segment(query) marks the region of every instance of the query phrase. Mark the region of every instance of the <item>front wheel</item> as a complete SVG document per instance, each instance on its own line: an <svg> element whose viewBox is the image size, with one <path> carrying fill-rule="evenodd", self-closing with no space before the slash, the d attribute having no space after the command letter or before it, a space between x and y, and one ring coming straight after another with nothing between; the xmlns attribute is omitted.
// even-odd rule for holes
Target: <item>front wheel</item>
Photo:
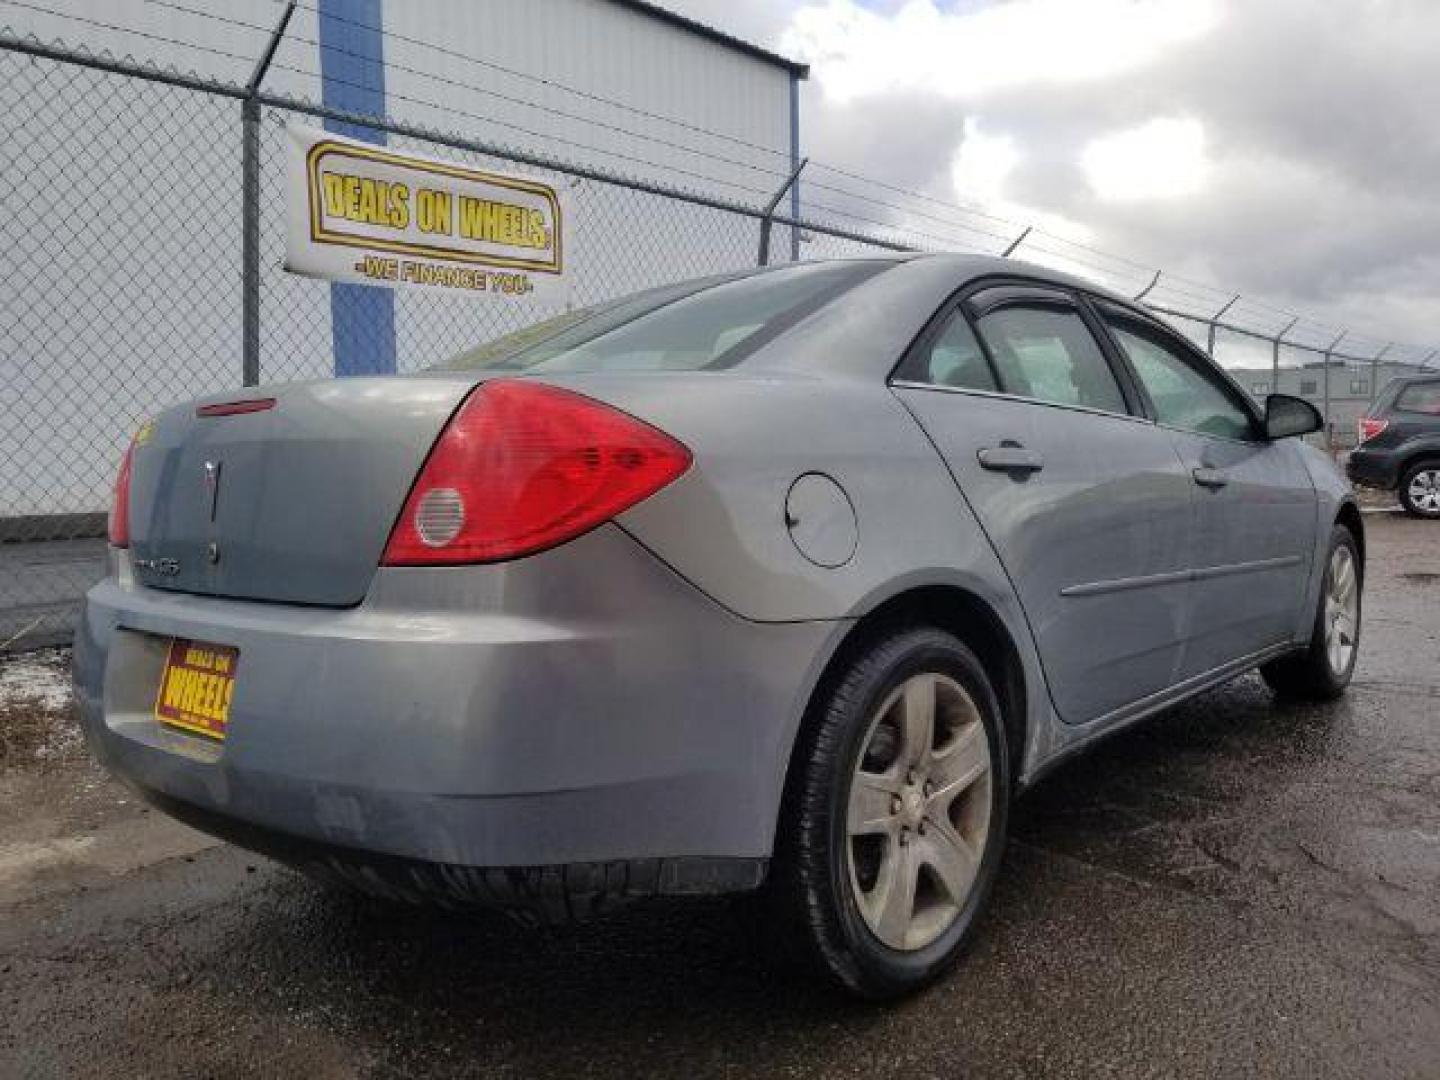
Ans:
<svg viewBox="0 0 1440 1080"><path fill-rule="evenodd" d="M1000 709L987 674L973 653L955 637L932 627L897 631L858 653L814 712L798 746L779 836L774 888L821 966L851 992L870 998L898 997L931 981L956 959L994 883L1006 834L1009 796L1008 758Z"/></svg>
<svg viewBox="0 0 1440 1080"><path fill-rule="evenodd" d="M1331 700L1340 696L1350 683L1358 656L1362 609L1362 574L1356 541L1349 529L1337 524L1333 530L1310 644L1304 652L1274 661L1261 668L1262 677L1273 690L1285 696L1315 700Z"/></svg>

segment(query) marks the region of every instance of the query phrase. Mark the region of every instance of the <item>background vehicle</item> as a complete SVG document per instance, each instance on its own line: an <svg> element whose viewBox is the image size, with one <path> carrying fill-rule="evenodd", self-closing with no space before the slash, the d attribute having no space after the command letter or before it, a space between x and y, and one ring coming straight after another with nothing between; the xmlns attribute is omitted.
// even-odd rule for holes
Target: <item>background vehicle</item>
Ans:
<svg viewBox="0 0 1440 1080"><path fill-rule="evenodd" d="M933 256L809 264L672 286L562 317L415 377L300 384L174 408L143 429L120 473L112 535L115 573L90 592L74 658L78 700L95 753L174 815L321 873L399 896L481 902L573 917L629 895L768 889L816 960L848 988L880 998L921 986L955 958L998 872L1012 793L1094 739L1256 666L1283 692L1333 698L1349 683L1358 646L1364 542L1358 511L1330 461L1296 438L1320 423L1308 403L1273 395L1263 417L1203 354L1130 302L1052 273L986 257Z"/></svg>
<svg viewBox="0 0 1440 1080"><path fill-rule="evenodd" d="M1380 393L1373 408L1358 423L1359 444L1347 460L1347 473L1354 483L1398 493L1401 504L1411 515L1440 520L1440 376L1416 376L1392 380Z"/></svg>

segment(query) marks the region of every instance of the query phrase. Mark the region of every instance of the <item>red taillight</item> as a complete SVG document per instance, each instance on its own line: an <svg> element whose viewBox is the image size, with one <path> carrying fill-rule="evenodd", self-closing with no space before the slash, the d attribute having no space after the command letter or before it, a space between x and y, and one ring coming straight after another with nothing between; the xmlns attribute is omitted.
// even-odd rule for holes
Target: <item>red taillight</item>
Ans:
<svg viewBox="0 0 1440 1080"><path fill-rule="evenodd" d="M1388 419L1363 417L1358 422L1358 442L1363 443L1377 436L1385 430L1388 425Z"/></svg>
<svg viewBox="0 0 1440 1080"><path fill-rule="evenodd" d="M111 545L121 548L129 547L129 510L132 462L135 445L133 439L125 451L115 482L112 507L108 522L108 538Z"/></svg>
<svg viewBox="0 0 1440 1080"><path fill-rule="evenodd" d="M491 562L519 557L561 544L603 523L664 487L687 469L692 459L688 449L671 437L625 413L573 392L542 384L496 380L473 391L445 427L419 474L381 559L384 565L424 565Z"/></svg>

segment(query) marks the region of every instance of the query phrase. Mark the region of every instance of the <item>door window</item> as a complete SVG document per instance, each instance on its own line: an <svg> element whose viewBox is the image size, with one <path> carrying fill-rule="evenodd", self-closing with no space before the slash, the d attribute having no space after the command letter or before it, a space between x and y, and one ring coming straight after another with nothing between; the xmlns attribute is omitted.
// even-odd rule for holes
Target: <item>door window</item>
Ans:
<svg viewBox="0 0 1440 1080"><path fill-rule="evenodd" d="M1122 414L1127 411L1124 397L1106 359L1082 318L1075 311L1048 307L1016 305L992 311L979 320L978 331L990 350L1004 392L1061 405L1078 406Z"/></svg>
<svg viewBox="0 0 1440 1080"><path fill-rule="evenodd" d="M1237 402L1213 373L1203 371L1179 350L1163 343L1154 335L1140 332L1111 321L1110 327L1115 340L1127 357L1152 401L1158 423L1198 433L1243 440L1253 438L1253 423L1249 413Z"/></svg>
<svg viewBox="0 0 1440 1080"><path fill-rule="evenodd" d="M943 387L989 391L999 390L993 372L979 342L964 316L957 311L952 313L940 333L908 358L897 375L903 379Z"/></svg>

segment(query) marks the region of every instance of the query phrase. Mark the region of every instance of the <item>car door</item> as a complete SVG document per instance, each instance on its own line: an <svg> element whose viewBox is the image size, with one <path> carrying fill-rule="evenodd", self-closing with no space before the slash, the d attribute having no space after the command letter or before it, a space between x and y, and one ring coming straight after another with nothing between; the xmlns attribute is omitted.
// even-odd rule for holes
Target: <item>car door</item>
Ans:
<svg viewBox="0 0 1440 1080"><path fill-rule="evenodd" d="M1197 676L1293 639L1313 557L1317 502L1310 476L1293 441L1268 441L1243 395L1205 356L1174 333L1147 318L1118 307L1100 305L1101 317L1147 398L1158 426L1168 433L1194 486L1194 536L1196 540L1191 629L1184 665L1185 676Z"/></svg>
<svg viewBox="0 0 1440 1080"><path fill-rule="evenodd" d="M1003 563L1031 625L1057 712L1070 724L1092 721L1168 687L1179 678L1185 627L1192 486L1166 434L1136 413L1138 401L1100 349L1086 314L1067 291L1012 286L985 290L945 308L907 354L893 381L894 391L914 414L938 448Z"/></svg>

